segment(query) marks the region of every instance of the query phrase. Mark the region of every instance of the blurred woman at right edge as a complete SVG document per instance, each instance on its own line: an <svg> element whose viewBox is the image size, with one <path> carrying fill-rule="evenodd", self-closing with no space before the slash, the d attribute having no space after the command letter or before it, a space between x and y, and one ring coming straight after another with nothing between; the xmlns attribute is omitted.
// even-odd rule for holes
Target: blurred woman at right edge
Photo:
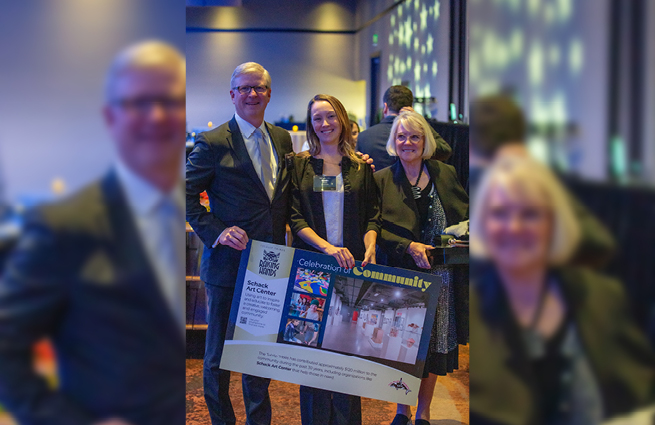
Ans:
<svg viewBox="0 0 655 425"><path fill-rule="evenodd" d="M549 169L530 158L508 157L499 160L487 170L474 198L470 229L470 249L475 271L470 299L470 424L475 425L575 425L597 424L608 418L628 413L655 401L655 357L646 339L634 324L621 283L589 269L569 265L580 239L580 227L565 190Z"/></svg>

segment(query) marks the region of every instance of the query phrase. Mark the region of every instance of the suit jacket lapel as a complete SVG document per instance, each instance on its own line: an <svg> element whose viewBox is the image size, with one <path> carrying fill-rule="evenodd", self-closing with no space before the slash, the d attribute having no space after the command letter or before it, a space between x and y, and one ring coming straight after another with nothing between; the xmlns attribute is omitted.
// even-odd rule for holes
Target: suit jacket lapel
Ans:
<svg viewBox="0 0 655 425"><path fill-rule="evenodd" d="M273 136L272 125L268 123L265 123L270 137L276 152L278 163L277 177L279 180L283 167L285 158L283 152L283 147L279 139L278 139Z"/></svg>
<svg viewBox="0 0 655 425"><path fill-rule="evenodd" d="M268 195L260 179L255 170L254 165L247 150L240 130L235 118L233 118L229 123L229 128L231 135L228 139L230 146L235 154L236 158L248 176L253 180L255 184L268 199Z"/></svg>
<svg viewBox="0 0 655 425"><path fill-rule="evenodd" d="M278 166L277 168L276 183L273 194L274 199L278 192L278 187L280 187L285 167L285 156L283 152L283 147L279 139L275 138L273 134L272 127L273 127L270 123L265 123L277 156Z"/></svg>
<svg viewBox="0 0 655 425"><path fill-rule="evenodd" d="M432 181L434 182L437 193L441 201L447 221L446 226L453 225L466 218L464 213L459 212L463 201L453 194L455 188L452 179L441 178L441 167L437 161L426 161L426 165Z"/></svg>
<svg viewBox="0 0 655 425"><path fill-rule="evenodd" d="M522 424L535 422L535 413L539 418L538 405L533 398L538 391L534 384L535 378L530 368L530 361L522 337L522 332L512 315L511 308L505 291L495 268L491 267L486 269L480 277L480 281L475 283L479 296L476 301L479 305L477 312L483 320L476 333L483 345L482 350L489 362L475 367L485 366L494 370L494 380L503 382L506 386L507 398L511 400L522 399L524 403L512 404L511 410L502 411L509 405L503 407L495 406L492 416L505 416L507 423ZM477 359L483 359L478 355Z"/></svg>
<svg viewBox="0 0 655 425"><path fill-rule="evenodd" d="M407 179L404 169L399 159L392 167L394 184L402 189L402 201L405 206L412 211L411 217L415 217L411 230L414 236L415 240L420 240L420 231L418 218L419 214L418 209L411 190L411 185Z"/></svg>
<svg viewBox="0 0 655 425"><path fill-rule="evenodd" d="M446 187L447 182L440 178L440 169L436 162L426 161L426 166L431 179L435 186L436 191L444 209L444 213L446 214L446 226L453 224L453 219L450 214L450 210L449 205L450 205L450 201L449 197L450 191L448 187Z"/></svg>
<svg viewBox="0 0 655 425"><path fill-rule="evenodd" d="M134 276L140 284L134 286L134 291L140 295L143 300L144 308L149 308L161 321L163 329L170 329L173 340L178 340L180 344L184 345L179 328L159 287L156 276L149 259L119 182L117 175L112 171L101 182L104 198L106 202L108 221L110 225L112 239L107 243L112 256L116 261L117 267L120 275Z"/></svg>

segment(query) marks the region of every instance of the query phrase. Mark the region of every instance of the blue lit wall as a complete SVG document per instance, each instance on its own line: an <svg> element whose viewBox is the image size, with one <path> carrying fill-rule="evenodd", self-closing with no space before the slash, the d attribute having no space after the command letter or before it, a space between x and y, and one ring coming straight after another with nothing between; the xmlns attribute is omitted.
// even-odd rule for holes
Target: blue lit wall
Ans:
<svg viewBox="0 0 655 425"><path fill-rule="evenodd" d="M381 59L381 94L391 85L407 83L416 97L435 97L437 101L436 105L432 105L424 112L430 116L436 116L440 120L447 121L448 95L449 15L449 2L434 0L407 0L399 6L369 27L357 34L359 48L358 59L358 78L369 80L371 55L379 52ZM391 5L394 1L376 2L362 1L358 6L358 21L361 25ZM378 44L374 45L373 34L378 34ZM382 102L381 96L378 103L381 108Z"/></svg>
<svg viewBox="0 0 655 425"><path fill-rule="evenodd" d="M587 177L599 179L604 178L607 158L604 148L607 137L605 125L607 105L607 0L469 0L469 77L471 97L503 90L511 92L523 107L530 122L537 130L531 134L530 146L535 156L561 169L575 172ZM545 127L556 130L554 134L541 131Z"/></svg>
<svg viewBox="0 0 655 425"><path fill-rule="evenodd" d="M4 180L6 200L13 203L20 199L40 200L52 197L52 183L55 178L64 184L64 194L72 192L106 171L114 158L114 149L101 116L106 69L115 54L128 44L146 38L164 38L184 50L184 4L160 0L99 0L91 2L84 0L23 0L3 3L0 15L0 51L4 52L0 65L0 170L0 180Z"/></svg>

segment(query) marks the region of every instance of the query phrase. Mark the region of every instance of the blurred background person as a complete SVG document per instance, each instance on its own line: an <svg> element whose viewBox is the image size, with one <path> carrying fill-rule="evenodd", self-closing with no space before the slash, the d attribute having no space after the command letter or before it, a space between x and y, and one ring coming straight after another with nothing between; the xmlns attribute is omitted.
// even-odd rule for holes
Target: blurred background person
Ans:
<svg viewBox="0 0 655 425"><path fill-rule="evenodd" d="M495 157L507 153L529 156L529 152L526 146L527 126L524 115L519 105L509 95L495 94L481 97L472 101L470 105L470 113L471 117L469 147L469 180L466 184L474 187L478 185L483 172Z"/></svg>
<svg viewBox="0 0 655 425"><path fill-rule="evenodd" d="M352 139L354 144L353 149L356 149L357 139L358 141L358 136L360 132L360 128L356 121L352 119L350 119L351 131Z"/></svg>
<svg viewBox="0 0 655 425"><path fill-rule="evenodd" d="M468 196L458 181L454 168L439 161L431 160L436 148L436 143L430 126L420 114L412 111L404 111L395 117L388 138L386 148L389 155L399 159L392 166L376 172L375 177L381 196L381 216L382 230L379 244L387 256L388 265L422 271L426 269L442 278L442 285L430 341L428 355L418 396L415 425L429 425L431 404L438 375L445 375L458 368L458 343L467 344L466 337L458 340L457 321L468 314L466 300L456 298L451 267L429 264L430 250L441 245L441 234L449 226L468 219ZM411 417L410 406L399 405L392 425L407 425Z"/></svg>
<svg viewBox="0 0 655 425"><path fill-rule="evenodd" d="M469 192L473 199L480 180L489 166L505 157L521 157L528 158L532 156L527 145L527 124L523 113L520 107L510 96L502 94L495 94L481 97L472 101L470 107L471 122L470 127L470 145ZM588 209L573 196L569 195L568 200L577 216L582 236L573 260L578 263L600 267L608 263L615 251L615 245L614 238L606 227L590 213Z"/></svg>
<svg viewBox="0 0 655 425"><path fill-rule="evenodd" d="M309 142L309 155L296 157L292 178L293 183L290 225L294 235L293 247L319 252L335 257L342 268L351 270L355 265L355 261L362 261L362 266L376 262L375 252L379 226L379 200L372 169L353 151L351 127L345 108L334 96L319 94L310 99L307 109L307 138ZM362 423L360 397L310 387L300 386L301 417L303 425L331 424L336 425L356 425ZM328 182L317 191L314 182L316 176L323 176Z"/></svg>
<svg viewBox="0 0 655 425"><path fill-rule="evenodd" d="M380 170L394 164L396 159L389 155L387 151L387 143L393 122L403 108L412 108L414 101L412 90L404 86L398 85L389 87L385 92L383 98L383 118L381 122L360 133L357 140L357 150L370 156L373 160L377 170ZM443 140L433 128L429 127L436 142L435 154L435 159L446 161L452 153L452 149L445 140Z"/></svg>
<svg viewBox="0 0 655 425"><path fill-rule="evenodd" d="M0 402L12 412L20 423L77 424L182 424L185 417L184 390L184 348L183 231L184 207L181 168L184 152L185 116L185 59L177 49L161 41L146 41L126 48L116 56L108 71L103 115L118 155L116 163L104 177L63 201L40 207L29 214L19 242L9 258L0 283ZM35 342L48 336L55 348L59 376L57 388L53 388L32 369L32 348Z"/></svg>
<svg viewBox="0 0 655 425"><path fill-rule="evenodd" d="M655 399L655 357L644 336L635 325L621 284L588 268L571 266L570 261L577 249L581 234L581 227L568 195L554 174L540 163L524 156L500 158L493 163L482 179L473 202L474 207L470 225L471 255L481 261L472 283L470 315L471 343L471 424L597 424L603 420L652 403Z"/></svg>

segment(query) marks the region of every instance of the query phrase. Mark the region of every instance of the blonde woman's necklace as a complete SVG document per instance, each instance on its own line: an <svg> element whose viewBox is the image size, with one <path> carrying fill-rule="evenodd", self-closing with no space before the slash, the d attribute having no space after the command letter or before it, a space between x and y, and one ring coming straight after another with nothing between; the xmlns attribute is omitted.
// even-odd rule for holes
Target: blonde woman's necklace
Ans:
<svg viewBox="0 0 655 425"><path fill-rule="evenodd" d="M419 173L415 183L411 185L411 188L414 199L419 199L421 196L421 188L419 187L419 183L423 173L423 170L424 166L422 161Z"/></svg>

